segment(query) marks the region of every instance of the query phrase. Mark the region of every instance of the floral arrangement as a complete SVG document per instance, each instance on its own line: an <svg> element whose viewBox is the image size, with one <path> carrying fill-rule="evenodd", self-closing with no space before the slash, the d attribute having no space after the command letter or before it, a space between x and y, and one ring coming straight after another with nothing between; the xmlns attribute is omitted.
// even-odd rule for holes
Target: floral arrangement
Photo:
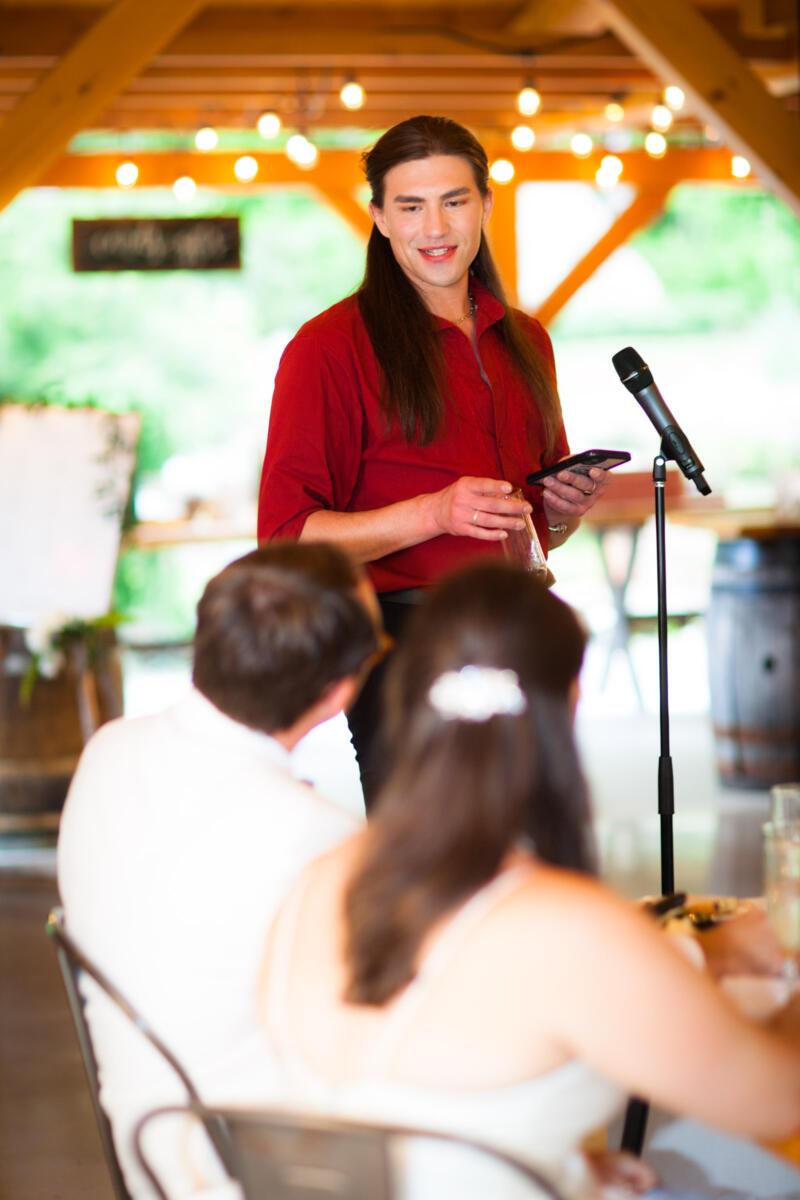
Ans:
<svg viewBox="0 0 800 1200"><path fill-rule="evenodd" d="M53 611L44 615L25 631L24 638L30 659L20 685L20 698L23 703L29 703L36 681L41 678L53 679L64 669L71 649L80 644L84 644L90 662L96 657L99 641L102 631L115 628L129 618L114 610L91 620L57 611Z"/></svg>

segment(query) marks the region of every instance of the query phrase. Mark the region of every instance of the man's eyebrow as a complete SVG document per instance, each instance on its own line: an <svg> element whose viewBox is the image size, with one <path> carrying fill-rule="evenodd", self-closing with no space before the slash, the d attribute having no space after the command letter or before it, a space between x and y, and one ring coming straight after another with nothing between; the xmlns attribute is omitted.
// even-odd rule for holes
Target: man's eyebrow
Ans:
<svg viewBox="0 0 800 1200"><path fill-rule="evenodd" d="M445 200L457 197L462 195L469 194L470 188L466 186L462 186L451 190L441 195L440 199ZM393 202L402 204L413 203L420 203L424 202L424 198L419 196L407 195L398 195L393 198Z"/></svg>

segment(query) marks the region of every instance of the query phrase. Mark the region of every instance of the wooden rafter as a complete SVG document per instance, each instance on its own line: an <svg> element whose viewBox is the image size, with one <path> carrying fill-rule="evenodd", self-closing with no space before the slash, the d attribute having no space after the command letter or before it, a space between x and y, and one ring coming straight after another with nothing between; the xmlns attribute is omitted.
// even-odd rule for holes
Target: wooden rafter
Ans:
<svg viewBox="0 0 800 1200"><path fill-rule="evenodd" d="M353 189L336 185L330 181L323 184L319 181L315 181L315 189L330 206L342 217L358 236L365 240L369 237L373 226L373 222L366 208L356 199Z"/></svg>
<svg viewBox="0 0 800 1200"><path fill-rule="evenodd" d="M518 301L517 279L518 273L518 262L516 228L516 186L512 187L495 187L493 208L488 226L488 239L510 303L516 305Z"/></svg>
<svg viewBox="0 0 800 1200"><path fill-rule="evenodd" d="M654 69L666 82L676 82L687 92L691 106L727 140L729 145L747 157L764 183L777 193L800 215L800 123L775 100L743 60L687 0L667 0L662 4L649 0L595 0L606 10L608 23L628 46Z"/></svg>
<svg viewBox="0 0 800 1200"><path fill-rule="evenodd" d="M21 190L36 182L46 168L61 154L72 137L84 127L197 10L203 0L162 0L155 6L151 0L118 0L89 30L74 47L13 110L0 129L0 210Z"/></svg>
<svg viewBox="0 0 800 1200"><path fill-rule="evenodd" d="M659 187L642 189L630 204L605 233L584 255L537 308L535 315L543 324L548 325L578 290L616 250L636 232L648 224L662 211L670 188L663 185Z"/></svg>
<svg viewBox="0 0 800 1200"><path fill-rule="evenodd" d="M641 150L621 155L624 166L622 181L636 187L669 188L682 181L729 183L733 186L743 186L730 177L730 151L722 149L672 150L663 159L653 160ZM306 171L291 163L284 154L276 152L251 152L259 165L259 172L252 187L296 185L336 189L356 188L363 180L359 153L351 150L322 150L316 167ZM132 153L139 168L139 187L169 186L180 175L191 175L198 184L213 187L237 187L233 168L238 154L226 151L207 154L185 151L157 152ZM514 165L516 182L567 181L593 183L601 158L600 152L582 160L567 152L522 153L503 151ZM124 154L66 154L45 171L39 181L43 187L116 187L115 171ZM494 195L499 196L503 189L497 185Z"/></svg>

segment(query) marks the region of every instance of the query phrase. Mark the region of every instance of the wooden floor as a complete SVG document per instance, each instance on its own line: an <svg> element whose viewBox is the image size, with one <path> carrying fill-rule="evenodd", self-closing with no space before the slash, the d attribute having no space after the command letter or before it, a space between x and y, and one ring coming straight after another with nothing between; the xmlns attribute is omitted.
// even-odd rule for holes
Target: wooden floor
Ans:
<svg viewBox="0 0 800 1200"><path fill-rule="evenodd" d="M77 1044L55 955L43 929L47 913L57 899L54 879L45 876L0 872L0 1200L112 1200L113 1194L102 1153Z"/></svg>

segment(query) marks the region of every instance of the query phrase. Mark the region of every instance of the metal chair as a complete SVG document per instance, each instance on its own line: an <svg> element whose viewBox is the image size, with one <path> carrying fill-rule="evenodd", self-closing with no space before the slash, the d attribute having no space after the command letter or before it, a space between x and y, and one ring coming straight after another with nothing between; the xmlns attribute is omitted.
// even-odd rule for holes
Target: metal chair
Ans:
<svg viewBox="0 0 800 1200"><path fill-rule="evenodd" d="M85 1013L85 1002L80 987L81 976L89 976L134 1025L141 1035L169 1065L184 1087L191 1105L201 1105L199 1094L185 1068L141 1015L113 983L84 953L66 930L64 914L62 907L54 907L49 914L46 925L46 932L54 944L80 1049L103 1150L112 1180L116 1200L133 1200L126 1186L117 1155L110 1122L100 1102L98 1066ZM229 1148L224 1130L212 1120L206 1126L214 1146L227 1169Z"/></svg>
<svg viewBox="0 0 800 1200"><path fill-rule="evenodd" d="M501 1150L465 1136L410 1127L366 1124L280 1110L216 1107L196 1103L158 1107L142 1117L134 1132L134 1148L138 1163L160 1200L170 1200L148 1160L144 1144L145 1128L163 1116L181 1114L199 1121L209 1131L225 1127L230 1152L226 1167L231 1178L240 1184L245 1200L320 1200L334 1195L339 1200L398 1200L400 1189L393 1177L391 1158L392 1141L410 1139L452 1144L477 1152L508 1167L511 1172L532 1183L531 1199L564 1200L563 1193L538 1169Z"/></svg>

